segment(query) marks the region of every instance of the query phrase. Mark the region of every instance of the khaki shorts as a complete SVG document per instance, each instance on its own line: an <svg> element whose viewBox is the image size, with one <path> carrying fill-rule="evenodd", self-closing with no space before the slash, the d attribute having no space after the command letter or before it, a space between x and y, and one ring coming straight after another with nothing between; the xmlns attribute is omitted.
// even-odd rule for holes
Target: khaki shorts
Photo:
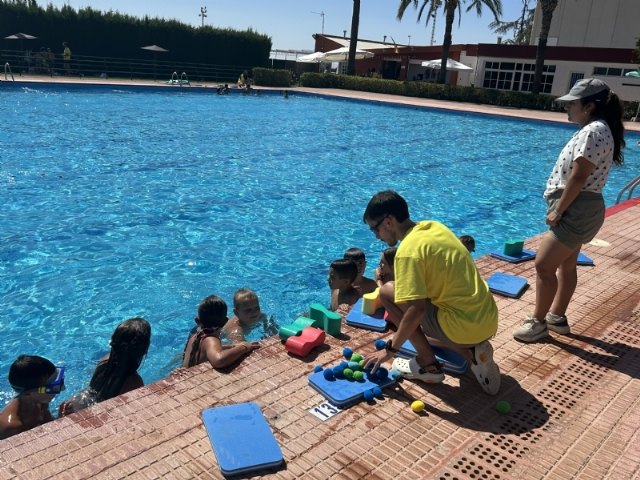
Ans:
<svg viewBox="0 0 640 480"><path fill-rule="evenodd" d="M448 338L441 328L437 318L438 308L427 299L427 305L425 315L421 325L423 333L428 337L434 338L450 344L456 345L460 347L471 347L477 344L459 344Z"/></svg>
<svg viewBox="0 0 640 480"><path fill-rule="evenodd" d="M550 227L550 232L562 243L570 248L579 248L584 244L590 242L596 235L604 223L605 206L602 194L591 192L580 192L580 194L563 214L558 224L554 227ZM552 193L547 199L547 214L551 212L556 206L559 201L562 194L562 190Z"/></svg>

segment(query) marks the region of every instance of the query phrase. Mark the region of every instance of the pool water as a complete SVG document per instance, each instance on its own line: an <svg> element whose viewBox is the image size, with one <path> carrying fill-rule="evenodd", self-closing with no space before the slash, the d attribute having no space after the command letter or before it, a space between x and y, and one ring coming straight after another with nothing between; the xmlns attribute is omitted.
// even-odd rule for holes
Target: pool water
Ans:
<svg viewBox="0 0 640 480"><path fill-rule="evenodd" d="M96 361L108 352L108 340L117 323L134 316L142 316L152 323L152 345L140 372L147 383L160 379L177 366L200 299L212 293L223 297L230 305L234 290L246 286L258 292L263 310L281 324L290 323L313 302L328 304L327 267L350 246L363 248L368 256L370 276L384 247L361 221L365 206L376 190L395 189L408 199L413 219L434 218L447 224L458 234L472 234L476 240L476 255L482 255L515 237L528 237L545 230L542 191L557 154L575 129L571 126L295 95L227 96L173 90L152 92L135 89L52 87L0 88L3 111L0 172L0 290L3 340L0 355L0 405L13 395L5 376L18 353L40 354L67 365L67 390L59 397L63 400L87 385ZM613 169L605 194L609 206L622 186L637 174L640 160L639 136L629 135L625 167Z"/></svg>

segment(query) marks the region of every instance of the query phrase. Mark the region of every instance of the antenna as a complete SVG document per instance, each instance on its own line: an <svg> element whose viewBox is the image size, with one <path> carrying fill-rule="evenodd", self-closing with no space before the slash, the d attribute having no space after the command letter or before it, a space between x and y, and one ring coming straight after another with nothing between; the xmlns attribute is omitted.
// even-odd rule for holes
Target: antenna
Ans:
<svg viewBox="0 0 640 480"><path fill-rule="evenodd" d="M321 16L322 20L322 28L321 33L324 34L324 21L325 13L324 11L318 12L311 11L310 13L317 14Z"/></svg>
<svg viewBox="0 0 640 480"><path fill-rule="evenodd" d="M207 8L208 7L204 6L200 8L200 12L199 16L202 17L202 21L201 26L204 27L204 23L205 19L207 16Z"/></svg>

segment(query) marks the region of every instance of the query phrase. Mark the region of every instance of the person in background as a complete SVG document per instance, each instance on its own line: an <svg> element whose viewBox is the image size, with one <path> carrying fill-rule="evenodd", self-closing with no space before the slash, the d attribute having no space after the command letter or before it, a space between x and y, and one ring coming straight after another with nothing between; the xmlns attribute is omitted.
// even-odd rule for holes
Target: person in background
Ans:
<svg viewBox="0 0 640 480"><path fill-rule="evenodd" d="M349 309L360 297L360 293L353 285L358 272L356 263L352 260L348 259L340 259L332 262L329 269L328 276L328 283L331 290L331 297L330 310L337 311L340 309Z"/></svg>
<svg viewBox="0 0 640 480"><path fill-rule="evenodd" d="M277 333L278 329L277 325L261 311L259 299L257 295L254 291L247 288L243 288L236 291L233 298L234 310L233 308L234 316L225 325L222 330L222 337L227 339L233 343L237 343L245 341L245 336L254 328L262 326L264 339Z"/></svg>
<svg viewBox="0 0 640 480"><path fill-rule="evenodd" d="M64 367L57 367L49 360L40 356L26 355L20 355L13 363L10 368L8 378L10 384L17 394L0 413L0 439L4 439L53 420L53 416L49 410L49 405L53 398L64 389Z"/></svg>
<svg viewBox="0 0 640 480"><path fill-rule="evenodd" d="M126 320L118 325L110 339L110 352L99 361L90 381L88 389L80 392L67 401L62 403L59 408L59 416L64 416L78 411L92 405L144 386L143 380L137 371L148 351L151 339L151 326L145 319L137 317Z"/></svg>
<svg viewBox="0 0 640 480"><path fill-rule="evenodd" d="M548 179L544 195L547 204L546 221L549 228L536 255L536 304L532 315L528 315L513 333L515 339L525 342L534 342L545 338L550 330L562 334L570 333L566 312L577 284L577 259L582 245L591 241L604 223L605 206L602 194L611 166L623 164L625 142L624 138L623 109L620 99L603 81L593 78L578 80L569 93L556 100L565 103L569 121L578 124L579 128L562 150Z"/></svg>
<svg viewBox="0 0 640 480"><path fill-rule="evenodd" d="M63 42L63 64L66 76L71 74L71 54L72 56L71 50L67 42Z"/></svg>
<svg viewBox="0 0 640 480"><path fill-rule="evenodd" d="M372 279L365 277L364 275L366 268L366 259L364 251L358 248L352 247L345 251L343 258L346 259L350 259L356 263L357 269L357 276L353 284L353 285L359 292L361 296L365 294L373 292L377 287L376 282Z"/></svg>
<svg viewBox="0 0 640 480"><path fill-rule="evenodd" d="M199 328L190 336L185 347L182 367L191 367L207 361L215 368L223 368L231 365L259 347L259 343L240 342L236 344L223 346L220 339L221 332L228 320L226 303L219 297L212 295L202 300L198 307L198 311L195 322Z"/></svg>
<svg viewBox="0 0 640 480"><path fill-rule="evenodd" d="M475 251L475 240L472 236L468 235L462 235L458 237L458 238L471 254Z"/></svg>

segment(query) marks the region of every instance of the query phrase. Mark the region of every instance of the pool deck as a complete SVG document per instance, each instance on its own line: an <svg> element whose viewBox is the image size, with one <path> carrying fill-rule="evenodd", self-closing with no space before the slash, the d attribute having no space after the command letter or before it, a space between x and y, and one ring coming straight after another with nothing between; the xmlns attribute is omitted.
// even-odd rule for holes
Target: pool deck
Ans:
<svg viewBox="0 0 640 480"><path fill-rule="evenodd" d="M640 198L609 209L605 223L594 242L583 249L596 265L579 267L577 289L568 313L573 333L565 336L552 333L547 340L533 345L516 342L510 332L534 306L536 285L533 261L511 264L486 255L476 261L485 280L496 270L526 277L530 285L519 300L495 295L500 317L499 329L493 343L502 375L502 387L495 398L484 394L471 374L448 376L442 385L429 385L406 380L384 392L384 399L358 403L323 421L308 412L325 399L307 384L313 366L338 364L345 345L359 352L370 352L379 334L344 326L341 338L327 337L326 345L303 360L288 355L277 338L269 339L232 371L218 372L205 365L179 370L166 379L0 442L0 479L164 479L223 478L199 414L207 407L255 401L261 408L281 448L286 463L279 470L263 475L275 479L533 479L639 479L640 473ZM427 101L338 91L338 95L384 101L390 98L424 105ZM508 400L512 411L504 416L495 410L496 400ZM427 409L419 415L408 407L415 399L423 400ZM542 235L527 239L525 248L538 249Z"/></svg>

